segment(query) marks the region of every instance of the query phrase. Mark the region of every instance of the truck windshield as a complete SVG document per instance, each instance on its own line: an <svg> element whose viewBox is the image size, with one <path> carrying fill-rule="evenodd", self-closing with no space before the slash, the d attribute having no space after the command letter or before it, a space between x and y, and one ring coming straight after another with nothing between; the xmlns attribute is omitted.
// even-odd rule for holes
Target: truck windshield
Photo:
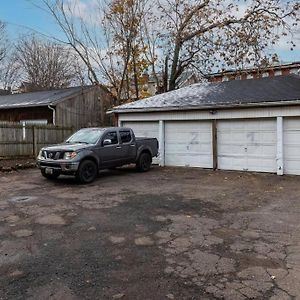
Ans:
<svg viewBox="0 0 300 300"><path fill-rule="evenodd" d="M97 143L103 132L103 130L99 129L84 129L80 130L74 134L69 138L66 141L66 143L78 143L93 144Z"/></svg>

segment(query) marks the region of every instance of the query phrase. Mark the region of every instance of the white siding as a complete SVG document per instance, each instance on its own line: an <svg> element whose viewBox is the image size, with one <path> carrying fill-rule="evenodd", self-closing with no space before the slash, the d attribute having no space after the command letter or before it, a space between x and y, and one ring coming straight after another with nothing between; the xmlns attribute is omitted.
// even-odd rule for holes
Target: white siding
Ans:
<svg viewBox="0 0 300 300"><path fill-rule="evenodd" d="M214 114L211 113L211 110L202 110L180 111L156 112L134 113L119 114L119 121L139 121L180 120L198 120L221 119L240 119L263 118L267 118L281 116L285 117L292 116L300 116L300 105L292 105L290 106L267 107L247 108L223 109L224 110L218 109L214 110Z"/></svg>
<svg viewBox="0 0 300 300"><path fill-rule="evenodd" d="M211 122L203 122L199 121L183 122L177 121L179 122L165 122L165 165L170 166L184 166L195 167L212 168L213 163L212 158L212 126Z"/></svg>
<svg viewBox="0 0 300 300"><path fill-rule="evenodd" d="M284 174L293 174L300 175L300 118L286 118L283 122L284 134L283 138L284 148Z"/></svg>
<svg viewBox="0 0 300 300"><path fill-rule="evenodd" d="M242 170L268 172L276 172L276 119L266 120L257 119L257 120L224 121L219 121L217 125L218 139L218 168L228 170Z"/></svg>

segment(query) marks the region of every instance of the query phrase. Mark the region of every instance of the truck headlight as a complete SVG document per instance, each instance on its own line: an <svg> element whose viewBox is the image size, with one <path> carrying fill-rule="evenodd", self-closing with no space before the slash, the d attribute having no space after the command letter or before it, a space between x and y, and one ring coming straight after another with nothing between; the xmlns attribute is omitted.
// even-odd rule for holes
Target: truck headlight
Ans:
<svg viewBox="0 0 300 300"><path fill-rule="evenodd" d="M66 160L70 160L76 157L77 155L77 153L75 152L65 152L64 155L64 159Z"/></svg>
<svg viewBox="0 0 300 300"><path fill-rule="evenodd" d="M43 156L43 150L40 150L38 156L39 161L40 160L45 159Z"/></svg>

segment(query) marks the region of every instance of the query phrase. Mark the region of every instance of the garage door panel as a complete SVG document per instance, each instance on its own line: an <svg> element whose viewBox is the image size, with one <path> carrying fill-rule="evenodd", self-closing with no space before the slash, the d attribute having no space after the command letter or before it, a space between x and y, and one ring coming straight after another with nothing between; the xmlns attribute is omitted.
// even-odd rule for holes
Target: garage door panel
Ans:
<svg viewBox="0 0 300 300"><path fill-rule="evenodd" d="M169 144L169 145L165 147L165 151L169 153L182 153L186 151L186 152L193 153L200 153L202 149L206 154L205 147L204 149L199 145L191 145L187 146L183 144L179 145L173 144Z"/></svg>
<svg viewBox="0 0 300 300"><path fill-rule="evenodd" d="M290 131L290 130L294 132L300 132L299 122L299 118L285 118L284 121L284 130L286 131Z"/></svg>
<svg viewBox="0 0 300 300"><path fill-rule="evenodd" d="M284 150L284 155L286 160L291 160L289 161L299 158L300 152L299 145L295 144L289 144L288 146L287 144Z"/></svg>
<svg viewBox="0 0 300 300"><path fill-rule="evenodd" d="M273 167L274 164L268 159L248 158L248 165L247 170L250 171L268 172L269 173L271 169L274 173L275 171Z"/></svg>
<svg viewBox="0 0 300 300"><path fill-rule="evenodd" d="M284 155L284 173L291 174L300 175L300 118L285 118L283 122L283 129L284 127L283 135L283 139L284 147L283 151Z"/></svg>
<svg viewBox="0 0 300 300"><path fill-rule="evenodd" d="M222 168L222 169L227 170L241 170L241 167L240 167L243 163L244 162L244 158L241 156L239 157L237 156L233 158L234 157L223 155L225 156L219 156L218 159L218 165L223 167Z"/></svg>
<svg viewBox="0 0 300 300"><path fill-rule="evenodd" d="M219 143L218 145L218 149L219 155L221 158L225 153L225 155L227 154L231 155L233 153L242 153L240 152L244 150L244 145L236 144L223 144Z"/></svg>
<svg viewBox="0 0 300 300"><path fill-rule="evenodd" d="M300 175L300 160L296 158L294 159L286 159L284 163L284 173L289 174Z"/></svg>
<svg viewBox="0 0 300 300"><path fill-rule="evenodd" d="M273 144L266 144L258 145L260 144L254 145L247 145L247 146L248 157L252 157L251 156L259 158L260 157L266 157L264 158L274 157L276 156L276 152L275 143Z"/></svg>
<svg viewBox="0 0 300 300"><path fill-rule="evenodd" d="M212 163L212 159L206 160L207 159L207 155L192 154L188 153L190 154L182 155L177 155L179 154L174 155L170 155L167 160L167 164L165 165L174 166L187 166L194 167L211 168Z"/></svg>
<svg viewBox="0 0 300 300"><path fill-rule="evenodd" d="M238 120L218 121L218 127L217 131L218 135L218 166L220 169L235 170L243 170L269 172L276 172L276 120L274 119L263 120L259 119L254 120Z"/></svg>
<svg viewBox="0 0 300 300"><path fill-rule="evenodd" d="M299 144L300 136L300 130L299 132L295 131L290 131L292 132L286 131L284 133L284 143L288 145L296 145L298 148Z"/></svg>
<svg viewBox="0 0 300 300"><path fill-rule="evenodd" d="M211 122L191 121L178 121L170 122L165 123L165 164L171 166L186 166L197 167L212 168L212 129Z"/></svg>
<svg viewBox="0 0 300 300"><path fill-rule="evenodd" d="M218 141L222 142L220 143L222 144L230 141L234 142L234 141L238 142L239 141L243 141L245 138L243 133L241 132L232 131L224 132L220 131L218 126ZM234 135L234 139L233 140L232 135Z"/></svg>
<svg viewBox="0 0 300 300"><path fill-rule="evenodd" d="M206 143L210 143L211 138L211 134L202 134L200 135L186 133L187 136L182 139L184 140L180 140L178 137L182 138L182 137L185 133L176 132L176 135L173 135L173 133L170 133L166 132L166 136L168 133L169 138L168 139L168 143L173 143L180 144L182 143L186 145L186 144L193 145L201 145Z"/></svg>

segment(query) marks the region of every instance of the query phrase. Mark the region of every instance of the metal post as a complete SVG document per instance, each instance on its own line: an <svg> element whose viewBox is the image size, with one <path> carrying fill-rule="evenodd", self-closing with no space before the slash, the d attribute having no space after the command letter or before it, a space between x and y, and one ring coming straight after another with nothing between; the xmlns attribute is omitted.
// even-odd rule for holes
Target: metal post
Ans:
<svg viewBox="0 0 300 300"><path fill-rule="evenodd" d="M34 158L36 158L38 154L38 143L37 130L36 126L34 126L32 127L33 133L32 132L33 136L33 154Z"/></svg>
<svg viewBox="0 0 300 300"><path fill-rule="evenodd" d="M277 153L276 157L277 167L277 175L283 175L284 171L283 168L284 168L283 149L283 117L277 117Z"/></svg>
<svg viewBox="0 0 300 300"><path fill-rule="evenodd" d="M218 168L218 158L217 141L217 120L213 120L212 123L212 144L213 150L213 170L217 170Z"/></svg>
<svg viewBox="0 0 300 300"><path fill-rule="evenodd" d="M160 120L159 123L159 154L160 152L159 161L160 161L159 165L163 167L164 165L165 167L165 122L162 120Z"/></svg>

